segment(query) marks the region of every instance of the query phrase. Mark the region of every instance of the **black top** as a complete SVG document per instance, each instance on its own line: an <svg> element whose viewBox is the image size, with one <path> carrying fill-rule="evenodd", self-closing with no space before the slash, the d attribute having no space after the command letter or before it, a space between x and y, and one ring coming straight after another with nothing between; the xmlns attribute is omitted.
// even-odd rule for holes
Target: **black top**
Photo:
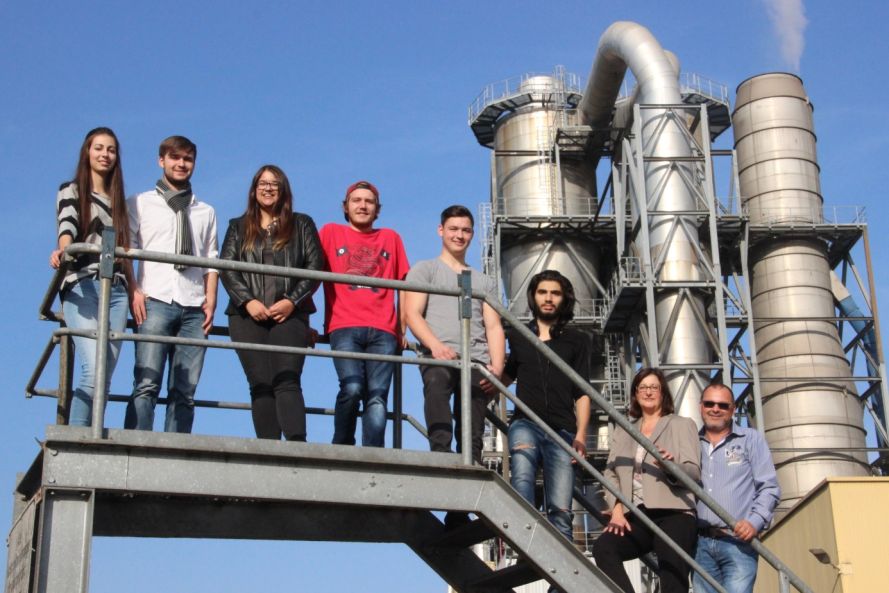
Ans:
<svg viewBox="0 0 889 593"><path fill-rule="evenodd" d="M533 347L514 330L508 330L510 350L504 373L517 381L517 397L553 428L566 430L572 433L576 432L576 417L574 411L574 401L586 393L577 387L542 354ZM565 327L556 337L544 342L553 351L583 377L588 379L590 375L590 338L573 328ZM517 409L513 419L525 417Z"/></svg>

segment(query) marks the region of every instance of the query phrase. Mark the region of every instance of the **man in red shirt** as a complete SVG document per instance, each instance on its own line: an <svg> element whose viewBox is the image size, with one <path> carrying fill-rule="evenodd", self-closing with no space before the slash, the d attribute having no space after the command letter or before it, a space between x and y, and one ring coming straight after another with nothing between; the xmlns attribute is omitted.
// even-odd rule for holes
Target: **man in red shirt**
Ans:
<svg viewBox="0 0 889 593"><path fill-rule="evenodd" d="M348 187L343 204L344 216L348 224L327 223L320 231L321 243L331 272L401 280L405 278L409 265L400 236L393 230L373 227L381 208L378 189L371 182L359 181ZM393 355L404 345L403 322L395 300L396 290L325 282L325 333L329 335L331 350ZM340 387L335 406L333 443L354 445L357 417L362 405L362 446L384 446L388 394L394 367L393 363L335 358L334 363L338 375Z"/></svg>

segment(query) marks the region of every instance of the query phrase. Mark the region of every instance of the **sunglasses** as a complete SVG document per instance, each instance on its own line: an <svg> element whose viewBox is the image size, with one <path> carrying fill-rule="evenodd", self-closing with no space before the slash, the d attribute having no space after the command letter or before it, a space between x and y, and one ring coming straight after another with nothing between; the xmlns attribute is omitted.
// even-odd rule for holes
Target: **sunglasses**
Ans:
<svg viewBox="0 0 889 593"><path fill-rule="evenodd" d="M701 402L704 408L711 409L709 408L717 407L721 410L726 411L730 409L732 404L724 402L706 401L706 400Z"/></svg>

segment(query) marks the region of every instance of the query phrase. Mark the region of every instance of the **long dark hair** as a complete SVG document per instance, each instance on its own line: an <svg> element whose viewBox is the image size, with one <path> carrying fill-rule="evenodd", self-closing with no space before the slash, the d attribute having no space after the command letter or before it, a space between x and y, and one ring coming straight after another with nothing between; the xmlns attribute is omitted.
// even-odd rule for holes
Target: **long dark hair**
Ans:
<svg viewBox="0 0 889 593"><path fill-rule="evenodd" d="M639 385L643 379L650 376L654 376L658 378L660 384L662 397L661 412L661 416L672 414L675 410L673 397L664 374L660 369L647 367L643 367L637 373L632 381L628 414L631 418L638 418L642 416L641 408L635 396Z"/></svg>
<svg viewBox="0 0 889 593"><path fill-rule="evenodd" d="M536 320L539 316L540 312L535 299L535 293L540 283L544 281L554 281L559 284L563 294L563 297L557 312L557 320L555 326L557 335L573 318L576 299L573 286L569 279L556 270L544 270L533 276L529 283L526 295L528 305L532 314Z"/></svg>
<svg viewBox="0 0 889 593"><path fill-rule="evenodd" d="M92 175L89 151L94 138L99 135L107 135L113 138L116 145L116 158L115 163L105 180L105 187L106 195L110 198L113 224L117 237L116 245L127 249L130 243L128 215L126 205L122 168L120 143L115 133L109 127L97 127L87 133L80 150L78 162L73 180L77 187L79 219L79 238L84 239L89 233L89 228L92 217L91 196L94 190L92 182Z"/></svg>
<svg viewBox="0 0 889 593"><path fill-rule="evenodd" d="M278 219L273 240L273 249L279 250L285 247L290 241L293 230L292 190L287 177L283 170L275 165L268 164L261 166L254 176L248 194L247 208L244 215L246 224L244 241L241 248L243 253L253 248L261 235L261 209L256 199L256 193L259 180L264 172L269 171L275 176L279 184L278 191L278 199L275 205L274 215Z"/></svg>

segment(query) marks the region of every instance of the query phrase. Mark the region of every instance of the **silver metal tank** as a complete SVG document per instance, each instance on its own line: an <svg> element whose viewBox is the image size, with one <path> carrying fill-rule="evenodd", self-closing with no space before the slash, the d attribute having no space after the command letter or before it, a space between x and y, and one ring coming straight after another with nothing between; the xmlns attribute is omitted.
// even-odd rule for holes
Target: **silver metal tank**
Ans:
<svg viewBox="0 0 889 593"><path fill-rule="evenodd" d="M496 212L513 216L591 215L595 202L595 171L587 161L566 161L560 164L561 178L555 162L549 157L556 129L568 125L575 125L577 120L576 112L559 103L559 94L564 92L563 83L554 77L541 75L527 78L519 85L518 93L530 93L534 101L497 120L495 130L494 149L499 153L508 153L496 158ZM507 155L512 151L533 152L538 154Z"/></svg>
<svg viewBox="0 0 889 593"><path fill-rule="evenodd" d="M676 66L648 29L634 22L617 22L610 26L601 37L586 89L578 109L582 115L582 121L596 129L608 128L612 117L612 110L627 68L632 71L638 83L638 103L652 105L674 105L682 103ZM650 252L653 262L666 250L665 263L657 275L659 282L692 282L702 279L701 267L692 244L698 242L696 226L692 221L688 226L688 234L681 231L670 233L679 213L698 210L694 197L682 178L694 179L689 163L649 159L644 166L645 186L650 196L659 195L656 203L649 204L649 208L664 214L650 217ZM698 296L682 299L678 290L660 290L656 300L657 336L670 336L658 347L663 354L660 365L709 364L714 357L707 336L708 329L699 322L692 309L703 310L703 300ZM646 109L641 112L642 139L647 157L680 158L692 156L691 147L684 129L684 116L676 116L668 110ZM678 413L701 423L698 403L701 389L694 380L685 384L685 370L667 372L667 377L677 402ZM701 377L704 385L710 377ZM677 169L687 169L681 176Z"/></svg>
<svg viewBox="0 0 889 593"><path fill-rule="evenodd" d="M495 161L496 186L492 197L494 212L512 217L531 216L535 217L588 216L595 212L595 168L587 161L566 158L557 165L551 155L556 128L577 124L577 113L564 103L564 84L553 76L534 76L525 79L519 87L519 93L530 93L533 101L498 120L495 127L494 148L497 153ZM575 288L578 305L576 315L591 315L593 302L597 295L596 277L599 261L599 250L589 239L579 236L563 236L544 225L544 232L510 235L509 242L501 245L501 272L511 311L521 316L529 314L525 294L530 276L545 269L557 269L570 279Z"/></svg>
<svg viewBox="0 0 889 593"><path fill-rule="evenodd" d="M778 510L786 510L827 476L869 475L865 453L853 454L830 453L834 449L866 446L862 409L850 371L834 322L805 320L818 317L829 318L836 316L825 242L814 238L778 238L757 242L751 251L750 284L766 438L772 448L820 449L825 452L774 453L783 498ZM738 86L733 120L742 202L752 225L779 225L822 222L822 203L811 106L800 79L792 74L772 73L749 78Z"/></svg>

